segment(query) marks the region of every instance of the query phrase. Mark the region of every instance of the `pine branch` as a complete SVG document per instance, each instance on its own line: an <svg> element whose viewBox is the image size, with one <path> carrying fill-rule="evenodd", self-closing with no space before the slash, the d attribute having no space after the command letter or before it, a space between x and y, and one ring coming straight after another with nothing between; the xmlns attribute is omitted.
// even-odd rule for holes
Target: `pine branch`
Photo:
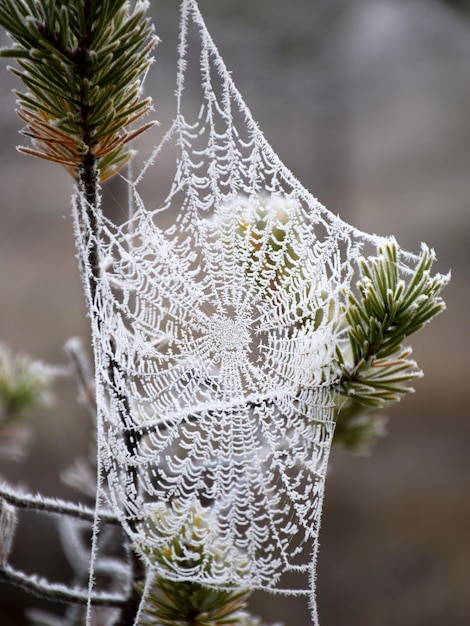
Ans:
<svg viewBox="0 0 470 626"><path fill-rule="evenodd" d="M4 482L0 486L0 498L12 505L20 509L66 516L93 523L95 519L95 511L80 504L76 504L54 498L46 498L40 495L21 494L13 489ZM113 525L120 525L119 521L113 513L106 511L100 511L99 516L101 523Z"/></svg>
<svg viewBox="0 0 470 626"><path fill-rule="evenodd" d="M231 591L205 587L197 583L183 582L176 582L159 577L155 577L152 588L148 596L144 612L144 625L175 626L175 624L185 624L193 626L221 626L241 624L247 616L245 609L250 593L245 591Z"/></svg>
<svg viewBox="0 0 470 626"><path fill-rule="evenodd" d="M408 384L423 375L416 363L410 359L411 349L403 347L402 341L419 330L435 316L445 309L445 303L439 295L451 276L438 274L431 277L431 268L436 256L424 244L417 264L407 283L399 274L398 245L392 240L379 251L378 257L370 260L360 259L361 277L357 285L358 295L350 294L344 314L349 340L349 352L344 352L337 346L337 358L341 371L340 394L335 435L335 442L351 448L361 447L383 432L383 421L376 413L414 390Z"/></svg>
<svg viewBox="0 0 470 626"><path fill-rule="evenodd" d="M1 56L15 58L19 68L9 68L29 90L24 93L16 92L20 109L17 114L27 125L23 134L33 139L33 147L19 147L22 152L62 164L74 175L81 168L96 166L99 181L104 181L116 173L130 159L129 141L147 130L154 122L146 123L132 131L128 128L151 110L151 99L141 97L142 83L151 62L151 53L157 41L149 20L144 17L145 7L141 3L128 15L128 3L124 0L101 2L90 0L49 1L3 0L0 6L0 23L13 39L13 47L0 51Z"/></svg>

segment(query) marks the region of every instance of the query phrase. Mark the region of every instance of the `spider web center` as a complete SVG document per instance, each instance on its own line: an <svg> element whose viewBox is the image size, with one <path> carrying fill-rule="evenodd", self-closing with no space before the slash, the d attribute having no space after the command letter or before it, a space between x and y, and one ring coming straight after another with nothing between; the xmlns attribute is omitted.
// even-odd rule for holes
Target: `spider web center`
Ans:
<svg viewBox="0 0 470 626"><path fill-rule="evenodd" d="M249 327L249 323L246 319L239 317L233 319L224 315L214 315L209 325L208 334L209 350L216 362L228 356L238 354L240 356L248 351L251 341L251 335Z"/></svg>

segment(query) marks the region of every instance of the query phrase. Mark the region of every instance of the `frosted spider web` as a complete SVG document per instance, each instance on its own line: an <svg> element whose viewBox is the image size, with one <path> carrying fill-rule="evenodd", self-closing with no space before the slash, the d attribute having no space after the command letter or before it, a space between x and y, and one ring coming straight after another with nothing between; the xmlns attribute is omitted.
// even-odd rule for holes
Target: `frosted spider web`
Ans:
<svg viewBox="0 0 470 626"><path fill-rule="evenodd" d="M117 225L95 210L96 233L87 228L84 198L76 197L79 249L88 292L95 355L98 413L98 464L107 482L106 493L123 526L151 572L176 581L191 581L212 586L312 594L312 620L318 624L314 598L316 557L327 461L334 429L335 390L339 377L334 350L347 340L340 317L359 257L368 246L373 252L385 240L359 232L326 210L292 175L264 139L233 82L205 26L195 0L185 0L182 6L176 117L166 136L131 187L136 210L126 223ZM138 190L169 146L175 149L175 173L165 201L156 207L145 205ZM95 283L88 256L94 245L100 254L100 277ZM196 85L198 107L186 94ZM104 498L105 487L101 483L98 498Z"/></svg>

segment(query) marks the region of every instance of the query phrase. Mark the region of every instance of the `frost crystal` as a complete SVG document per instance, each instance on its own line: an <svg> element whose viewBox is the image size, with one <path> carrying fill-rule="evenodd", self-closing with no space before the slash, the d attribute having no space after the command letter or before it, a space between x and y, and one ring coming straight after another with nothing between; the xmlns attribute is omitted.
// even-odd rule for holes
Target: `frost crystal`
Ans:
<svg viewBox="0 0 470 626"><path fill-rule="evenodd" d="M131 188L137 209L125 225L115 225L96 209L97 233L86 227L86 200L77 195L75 204L79 245L86 285L96 278L87 256L91 246L99 250L100 274L89 297L97 375L98 431L98 463L109 488L111 504L147 565L160 576L210 585L314 594L314 572L327 461L334 428L333 415L335 389L339 376L334 350L345 341L342 310L359 256L385 241L357 231L326 210L296 180L265 141L228 73L193 0L183 1L176 117L169 132ZM168 146L176 148L175 174L166 200L159 207L144 206L138 186ZM194 80L200 97L195 111L187 93Z"/></svg>

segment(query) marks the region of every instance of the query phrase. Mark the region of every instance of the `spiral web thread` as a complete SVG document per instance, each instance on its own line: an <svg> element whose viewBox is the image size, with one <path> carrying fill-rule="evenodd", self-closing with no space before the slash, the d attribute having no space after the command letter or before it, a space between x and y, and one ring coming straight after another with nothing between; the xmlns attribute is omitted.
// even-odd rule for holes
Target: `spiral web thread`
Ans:
<svg viewBox="0 0 470 626"><path fill-rule="evenodd" d="M312 594L313 622L317 623L314 595L314 573L326 468L334 428L333 411L338 374L334 348L346 340L341 320L343 302L350 289L357 260L367 246L373 253L385 240L359 232L330 213L303 188L268 145L239 94L205 26L195 0L185 0L182 9L176 117L171 128L132 186L136 211L124 225L115 225L96 209L97 232L87 227L84 198L76 196L77 235L86 285L95 280L87 256L92 245L99 249L100 275L92 295L88 289L97 374L98 428L98 463L107 486L99 486L99 499L106 493L123 526L151 571L175 581L191 581L213 586ZM169 145L175 152L175 174L166 200L156 208L145 207L138 190L142 180L150 174ZM185 94L196 89L198 106Z"/></svg>

